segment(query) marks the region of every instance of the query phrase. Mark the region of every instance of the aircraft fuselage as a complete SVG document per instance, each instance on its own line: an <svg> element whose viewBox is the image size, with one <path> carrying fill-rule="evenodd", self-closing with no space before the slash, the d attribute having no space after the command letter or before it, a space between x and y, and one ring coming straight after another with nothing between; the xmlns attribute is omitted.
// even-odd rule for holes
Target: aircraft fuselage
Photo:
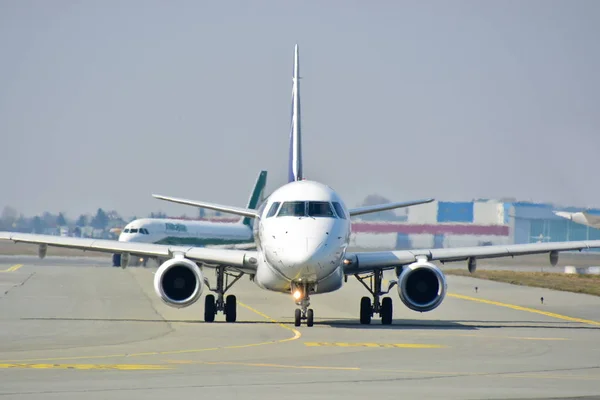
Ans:
<svg viewBox="0 0 600 400"><path fill-rule="evenodd" d="M296 181L288 184L275 191L259 208L260 217L255 221L253 232L259 256L255 282L259 287L269 290L289 293L295 287L308 285L311 293L324 293L336 290L342 286L344 277L342 262L350 240L351 225L345 205L337 193L327 186L314 181Z"/></svg>

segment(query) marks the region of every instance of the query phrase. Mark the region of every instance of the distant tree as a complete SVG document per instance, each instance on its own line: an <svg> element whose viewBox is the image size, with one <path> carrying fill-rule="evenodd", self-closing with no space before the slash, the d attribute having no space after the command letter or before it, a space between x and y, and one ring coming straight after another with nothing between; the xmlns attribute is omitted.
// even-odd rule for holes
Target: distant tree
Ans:
<svg viewBox="0 0 600 400"><path fill-rule="evenodd" d="M44 212L41 217L44 223L45 227L55 227L57 224L57 216L52 214L48 212Z"/></svg>
<svg viewBox="0 0 600 400"><path fill-rule="evenodd" d="M84 227L87 226L88 222L88 220L87 216L82 214L82 215L79 216L76 222L76 226L80 227Z"/></svg>
<svg viewBox="0 0 600 400"><path fill-rule="evenodd" d="M99 229L105 229L107 225L109 220L107 215L106 214L102 209L103 208L99 208L97 211L96 216L92 219L91 224L94 228Z"/></svg>
<svg viewBox="0 0 600 400"><path fill-rule="evenodd" d="M36 233L43 233L45 226L44 222L40 216L35 216L33 219L33 232Z"/></svg>
<svg viewBox="0 0 600 400"><path fill-rule="evenodd" d="M67 222L65 218L63 213L59 213L58 217L57 218L56 222L58 226L66 226L67 224Z"/></svg>
<svg viewBox="0 0 600 400"><path fill-rule="evenodd" d="M14 207L10 206L5 206L0 216L0 220L1 219L4 226L8 227L12 227L16 222L18 218L18 213L16 209Z"/></svg>
<svg viewBox="0 0 600 400"><path fill-rule="evenodd" d="M25 216L25 215L21 213L18 218L16 222L16 230L17 228L20 232L21 231L27 227L29 221L28 220Z"/></svg>

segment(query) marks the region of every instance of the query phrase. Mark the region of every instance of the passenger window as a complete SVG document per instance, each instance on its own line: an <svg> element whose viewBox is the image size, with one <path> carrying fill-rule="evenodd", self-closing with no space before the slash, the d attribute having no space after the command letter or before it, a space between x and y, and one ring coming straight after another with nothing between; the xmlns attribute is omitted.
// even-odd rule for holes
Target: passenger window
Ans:
<svg viewBox="0 0 600 400"><path fill-rule="evenodd" d="M335 216L329 202L312 201L308 203L308 215L311 217L329 217L334 218Z"/></svg>
<svg viewBox="0 0 600 400"><path fill-rule="evenodd" d="M287 216L296 216L301 217L306 216L305 209L305 201L294 201L292 202L284 202L280 209L279 214L278 212L278 217Z"/></svg>
<svg viewBox="0 0 600 400"><path fill-rule="evenodd" d="M276 214L277 210L279 207L281 203L279 202L274 202L271 206L268 212L267 217L267 218L272 217Z"/></svg>
<svg viewBox="0 0 600 400"><path fill-rule="evenodd" d="M343 219L346 219L346 216L344 212L343 208L339 202L334 202L332 203L338 216Z"/></svg>

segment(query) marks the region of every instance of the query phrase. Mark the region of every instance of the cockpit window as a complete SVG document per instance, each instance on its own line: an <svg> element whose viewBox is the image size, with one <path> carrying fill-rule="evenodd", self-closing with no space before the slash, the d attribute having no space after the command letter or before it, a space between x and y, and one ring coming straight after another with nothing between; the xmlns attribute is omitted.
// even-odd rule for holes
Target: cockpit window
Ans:
<svg viewBox="0 0 600 400"><path fill-rule="evenodd" d="M123 232L125 233L129 233L129 228L126 229L125 228Z"/></svg>
<svg viewBox="0 0 600 400"><path fill-rule="evenodd" d="M281 203L279 202L274 202L271 206L268 212L267 217L267 218L271 217L275 215Z"/></svg>
<svg viewBox="0 0 600 400"><path fill-rule="evenodd" d="M344 212L343 208L339 202L332 202L333 206L339 218L340 217L342 219L346 219L346 216Z"/></svg>
<svg viewBox="0 0 600 400"><path fill-rule="evenodd" d="M137 233L138 231L138 229L130 229L130 233Z"/></svg>
<svg viewBox="0 0 600 400"><path fill-rule="evenodd" d="M308 201L308 216L313 217L330 217L335 218L333 211L329 202L317 201Z"/></svg>
<svg viewBox="0 0 600 400"><path fill-rule="evenodd" d="M140 228L140 233L148 235L146 234L149 234L148 230L145 228Z"/></svg>
<svg viewBox="0 0 600 400"><path fill-rule="evenodd" d="M330 203L325 201L293 201L291 202L284 202L278 213L278 217L285 216L290 216L303 217L307 216L312 217L322 217L337 218ZM272 208L269 213L271 215Z"/></svg>
<svg viewBox="0 0 600 400"><path fill-rule="evenodd" d="M303 201L293 201L291 202L284 202L280 209L279 214L278 212L278 217L287 216L293 216L302 217L306 216L305 207L306 203Z"/></svg>

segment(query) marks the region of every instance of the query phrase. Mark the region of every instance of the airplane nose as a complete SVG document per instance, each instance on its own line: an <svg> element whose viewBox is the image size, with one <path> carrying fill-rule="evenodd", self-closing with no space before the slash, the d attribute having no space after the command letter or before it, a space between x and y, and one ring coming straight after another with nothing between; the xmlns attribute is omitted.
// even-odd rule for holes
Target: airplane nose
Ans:
<svg viewBox="0 0 600 400"><path fill-rule="evenodd" d="M316 238L309 238L311 237L298 240L291 241L290 245L285 248L282 254L282 260L285 265L290 268L300 268L310 263L321 247L322 241Z"/></svg>
<svg viewBox="0 0 600 400"><path fill-rule="evenodd" d="M267 256L268 262L272 265L277 266L281 273L290 279L296 279L300 274L305 276L316 273L316 264L318 261L318 254L322 247L323 240L317 238L299 238L289 239L284 242L272 247L268 247Z"/></svg>

